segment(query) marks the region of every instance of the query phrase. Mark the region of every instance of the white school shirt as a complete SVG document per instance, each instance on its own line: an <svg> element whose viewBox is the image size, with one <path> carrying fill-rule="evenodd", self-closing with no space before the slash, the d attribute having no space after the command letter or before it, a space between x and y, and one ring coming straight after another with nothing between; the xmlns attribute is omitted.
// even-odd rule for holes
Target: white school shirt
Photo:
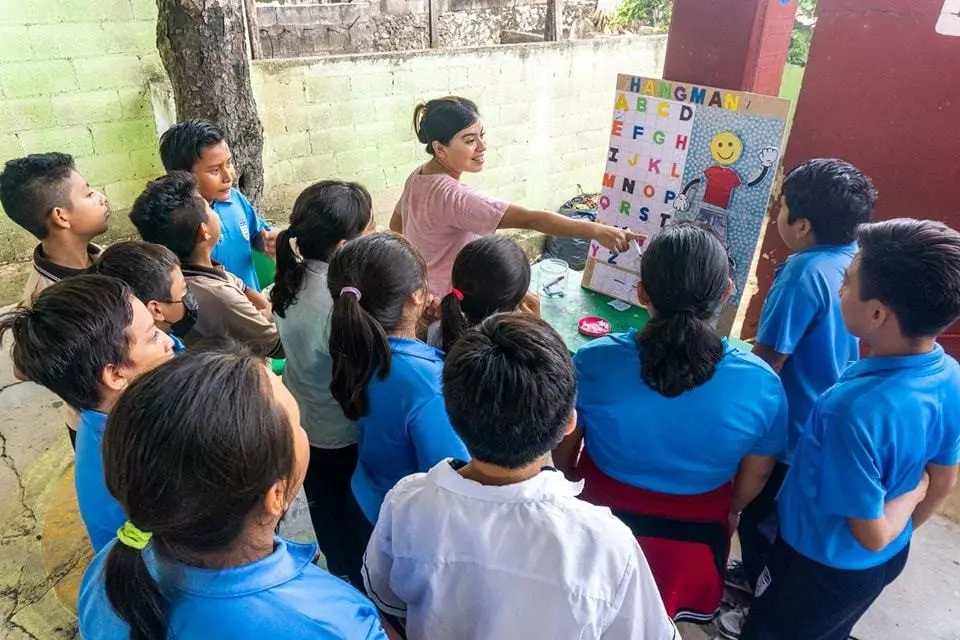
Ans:
<svg viewBox="0 0 960 640"><path fill-rule="evenodd" d="M578 500L583 484L568 482L558 470L545 470L530 480L510 486L486 486L462 477L454 468L455 463L446 459L427 472L405 477L387 494L365 556L363 577L368 594L384 612L405 618L409 640L510 638L520 640L600 639L634 640L677 640L680 636L666 612L645 558L630 530L606 509Z"/></svg>

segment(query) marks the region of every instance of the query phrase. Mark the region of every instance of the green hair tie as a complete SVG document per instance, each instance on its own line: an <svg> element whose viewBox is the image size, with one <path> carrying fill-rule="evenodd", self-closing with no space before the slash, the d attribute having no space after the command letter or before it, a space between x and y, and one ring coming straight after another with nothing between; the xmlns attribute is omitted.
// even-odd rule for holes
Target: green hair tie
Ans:
<svg viewBox="0 0 960 640"><path fill-rule="evenodd" d="M132 523L129 519L121 528L117 530L117 536L119 541L126 546L138 550L143 550L147 545L152 537L152 533L148 532L143 532Z"/></svg>

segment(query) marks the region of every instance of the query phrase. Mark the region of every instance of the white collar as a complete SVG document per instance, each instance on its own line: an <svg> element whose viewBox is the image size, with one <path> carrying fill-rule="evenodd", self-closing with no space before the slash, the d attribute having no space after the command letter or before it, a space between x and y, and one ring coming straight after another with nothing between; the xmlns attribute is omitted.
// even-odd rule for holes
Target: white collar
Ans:
<svg viewBox="0 0 960 640"><path fill-rule="evenodd" d="M490 502L509 503L547 501L560 498L575 497L582 493L584 482L569 482L560 471L546 470L523 482L509 485L497 486L483 485L475 481L465 478L456 471L447 459L434 466L427 474L427 478L439 487L457 494Z"/></svg>

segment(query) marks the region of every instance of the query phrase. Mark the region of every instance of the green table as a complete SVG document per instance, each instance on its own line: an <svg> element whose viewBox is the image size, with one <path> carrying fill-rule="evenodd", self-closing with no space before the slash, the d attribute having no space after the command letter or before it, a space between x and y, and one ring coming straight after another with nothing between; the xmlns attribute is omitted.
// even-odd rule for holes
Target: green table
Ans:
<svg viewBox="0 0 960 640"><path fill-rule="evenodd" d="M580 318L590 315L602 317L610 322L612 333L626 332L631 328L641 329L649 320L649 314L645 309L633 306L623 311L619 311L610 306L613 297L581 288L582 272L570 270L567 277L564 297L549 298L536 291L539 281L539 263L532 266L531 288L541 296L541 317L552 326L564 340L571 353L575 353L578 349L592 339L579 333L578 322ZM753 346L737 338L729 338L730 343L745 351L750 351Z"/></svg>

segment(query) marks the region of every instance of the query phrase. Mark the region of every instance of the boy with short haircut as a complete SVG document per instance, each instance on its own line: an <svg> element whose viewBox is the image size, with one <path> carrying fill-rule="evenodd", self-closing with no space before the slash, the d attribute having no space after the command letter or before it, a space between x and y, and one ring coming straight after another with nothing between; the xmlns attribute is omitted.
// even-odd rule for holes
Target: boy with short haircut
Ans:
<svg viewBox="0 0 960 640"><path fill-rule="evenodd" d="M76 450L75 484L80 512L94 549L99 550L109 542L126 520L123 510L106 488L101 451L101 444L108 413L125 388L139 376L172 357L172 342L155 324L146 308L122 281L97 275L80 275L51 285L38 295L32 307L21 307L0 316L0 344L9 331L13 337L12 357L16 367L33 381L47 388L81 411Z"/></svg>
<svg viewBox="0 0 960 640"><path fill-rule="evenodd" d="M107 231L109 214L107 198L101 193L90 187L86 180L76 171L73 158L67 154L52 152L26 156L8 161L0 178L0 202L9 218L40 241L33 252L33 264L21 297L20 306L29 306L40 292L55 282L84 273L91 266L101 250L91 240ZM71 446L75 446L79 412L64 402L63 411ZM15 371L15 375L22 380L23 372Z"/></svg>
<svg viewBox="0 0 960 640"><path fill-rule="evenodd" d="M103 252L92 270L98 274L119 279L128 285L136 297L146 305L158 327L171 337L176 353L184 350L183 338L189 334L196 322L198 314L198 302L187 284L180 266L180 261L172 251L161 245L137 241L127 241L113 244Z"/></svg>
<svg viewBox="0 0 960 640"><path fill-rule="evenodd" d="M236 275L253 291L260 291L260 285L253 261L252 248L258 249L271 256L275 255L276 232L257 214L252 205L242 193L234 187L236 172L231 151L222 130L213 124L198 120L189 120L173 126L162 135L160 141L160 153L162 162L167 172L177 170L191 172L196 179L200 194L211 206L221 221L221 235L213 253L213 259L223 265L225 270Z"/></svg>
<svg viewBox="0 0 960 640"><path fill-rule="evenodd" d="M838 293L845 271L856 251L855 233L858 226L869 221L876 198L876 192L869 178L851 164L837 159L812 159L791 170L784 179L777 228L782 240L794 253L777 269L774 282L764 302L754 353L769 363L780 375L788 400L789 422L787 446L763 491L741 515L738 529L743 550L743 566L734 563L727 576L728 585L752 593L770 552L776 528L776 497L797 443L817 397L836 382L845 366L859 359L859 341L847 331L843 324ZM728 638L737 636L731 627L739 626L720 623Z"/></svg>
<svg viewBox="0 0 960 640"><path fill-rule="evenodd" d="M679 636L667 614L645 559L631 531L606 509L577 499L583 483L572 483L551 466L550 452L576 425L576 382L570 354L559 335L543 321L522 313L494 315L463 336L447 355L443 372L444 396L451 422L472 456L472 462L443 461L425 474L416 474L401 480L385 499L365 556L364 581L368 593L385 613L405 619L410 638L493 638L552 639L565 637L670 640Z"/></svg>
<svg viewBox="0 0 960 640"><path fill-rule="evenodd" d="M269 318L269 303L257 292L249 288L236 276L224 270L223 266L213 260L212 254L221 234L220 220L200 194L194 176L182 171L174 171L150 183L134 203L130 216L143 240L167 247L179 258L186 281L197 300L198 310L196 323L184 338L187 347L204 337L228 336L249 347L258 355L275 358L283 358L283 350L277 328Z"/></svg>
<svg viewBox="0 0 960 640"><path fill-rule="evenodd" d="M843 319L851 333L868 343L871 355L845 369L838 382L816 402L779 496L781 536L758 585L757 594L740 638L744 640L774 639L845 640L857 621L905 565L912 533L935 513L956 483L960 459L960 365L937 344L937 337L960 317L960 234L938 222L901 219L863 226L858 233L860 249L847 271L841 294Z"/></svg>

